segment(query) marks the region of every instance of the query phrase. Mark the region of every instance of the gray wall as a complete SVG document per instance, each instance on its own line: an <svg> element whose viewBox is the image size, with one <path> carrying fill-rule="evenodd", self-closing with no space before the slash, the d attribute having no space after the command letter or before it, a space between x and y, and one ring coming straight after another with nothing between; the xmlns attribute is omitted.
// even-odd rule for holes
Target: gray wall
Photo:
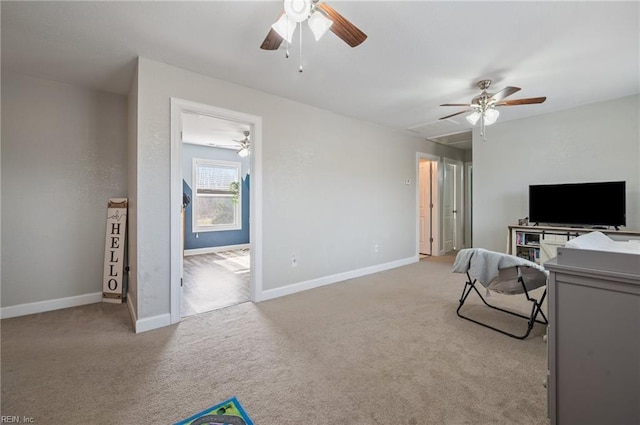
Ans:
<svg viewBox="0 0 640 425"><path fill-rule="evenodd" d="M402 133L144 59L139 86L136 77L127 98L5 72L2 77L2 307L101 292L106 204L108 197L130 197L129 256L135 271L130 276L130 299L135 314L141 318L169 312L169 97L173 96L263 117L264 290L409 257L415 250L415 187L403 185L406 177L415 182L415 151L463 160L461 153ZM491 126L485 144L474 132L474 245L504 251L508 226L527 214L527 185L534 183L605 180L627 180L627 228L640 229L640 184L639 97L634 96ZM289 268L291 251L298 255L299 268ZM380 253L372 252L372 243L380 244Z"/></svg>
<svg viewBox="0 0 640 425"><path fill-rule="evenodd" d="M128 235L128 256L130 264L137 264L137 185L138 181L137 176L137 168L138 156L137 152L138 112L137 108L138 102L138 90L137 65L132 81L128 96L128 121L127 144L128 161L126 165L128 178L127 185L129 201L128 206L128 224L129 228ZM135 316L137 314L137 274L131 271L128 274L128 290L127 301Z"/></svg>
<svg viewBox="0 0 640 425"><path fill-rule="evenodd" d="M2 73L2 298L2 307L77 296L102 292L102 283L107 202L110 197L127 197L126 143L127 137L127 102L125 97L28 77Z"/></svg>
<svg viewBox="0 0 640 425"><path fill-rule="evenodd" d="M558 112L496 124L487 128L486 143L475 128L473 137L473 246L500 251L506 250L507 226L528 215L528 185L533 184L562 183L623 180L627 182L627 229L640 230L640 161L639 96L635 95Z"/></svg>
<svg viewBox="0 0 640 425"><path fill-rule="evenodd" d="M129 167L137 167L138 187L137 264L133 265L137 274L138 318L145 318L167 314L170 309L170 214L169 209L170 161L170 98L174 97L263 117L263 289L266 290L414 256L416 247L415 214L416 151L437 154L444 152L461 161L465 156L458 150L442 148L411 135L342 116L288 100L149 60L140 57L138 67L139 81L137 149L139 161ZM290 267L291 253L297 253L298 267ZM375 242L381 247L377 254L372 248ZM403 184L408 177L413 183L409 186Z"/></svg>

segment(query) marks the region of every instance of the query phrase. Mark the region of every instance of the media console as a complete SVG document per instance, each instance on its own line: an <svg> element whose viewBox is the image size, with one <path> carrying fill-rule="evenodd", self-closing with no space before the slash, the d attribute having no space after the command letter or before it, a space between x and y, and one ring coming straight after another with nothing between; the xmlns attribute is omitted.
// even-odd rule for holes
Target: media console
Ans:
<svg viewBox="0 0 640 425"><path fill-rule="evenodd" d="M598 231L603 233L612 239L619 240L640 239L640 231L626 230L601 229L578 227L528 226L523 226L509 225L509 230L507 248L507 253L518 256L537 263L542 264L556 257L558 247L563 247L567 241L580 235L594 231Z"/></svg>

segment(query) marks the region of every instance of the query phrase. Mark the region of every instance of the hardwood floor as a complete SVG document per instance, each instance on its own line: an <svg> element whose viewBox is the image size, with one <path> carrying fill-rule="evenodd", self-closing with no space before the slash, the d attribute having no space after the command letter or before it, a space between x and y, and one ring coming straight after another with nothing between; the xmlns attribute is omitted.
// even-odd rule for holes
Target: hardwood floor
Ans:
<svg viewBox="0 0 640 425"><path fill-rule="evenodd" d="M250 270L249 265L249 250L244 250L188 256L184 257L183 293L182 300L182 317L205 312L249 301Z"/></svg>

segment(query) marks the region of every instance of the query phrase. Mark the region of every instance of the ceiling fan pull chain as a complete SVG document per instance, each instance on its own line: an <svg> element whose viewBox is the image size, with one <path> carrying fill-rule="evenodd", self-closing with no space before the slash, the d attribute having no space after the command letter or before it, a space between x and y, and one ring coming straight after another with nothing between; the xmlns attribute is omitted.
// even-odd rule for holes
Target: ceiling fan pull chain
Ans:
<svg viewBox="0 0 640 425"><path fill-rule="evenodd" d="M303 27L301 23L300 25L299 37L300 45L300 56L299 61L300 59L299 69L299 73L302 73L303 71L302 58L302 35Z"/></svg>

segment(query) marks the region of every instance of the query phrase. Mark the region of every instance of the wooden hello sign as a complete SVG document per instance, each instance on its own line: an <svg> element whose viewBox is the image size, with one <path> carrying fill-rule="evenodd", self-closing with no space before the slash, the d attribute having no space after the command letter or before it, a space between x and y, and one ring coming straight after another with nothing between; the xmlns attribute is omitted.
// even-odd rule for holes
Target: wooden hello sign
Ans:
<svg viewBox="0 0 640 425"><path fill-rule="evenodd" d="M127 198L113 198L109 200L108 207L106 233L104 265L103 290L103 302L114 303L122 303L124 295L123 285L124 281L127 212L128 202Z"/></svg>

